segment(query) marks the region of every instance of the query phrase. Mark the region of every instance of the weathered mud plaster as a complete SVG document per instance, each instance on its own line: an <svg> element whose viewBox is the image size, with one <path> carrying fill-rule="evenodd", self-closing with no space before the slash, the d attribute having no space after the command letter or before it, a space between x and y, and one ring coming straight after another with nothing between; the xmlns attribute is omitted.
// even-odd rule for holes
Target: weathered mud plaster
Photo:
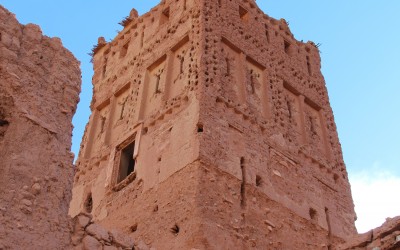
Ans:
<svg viewBox="0 0 400 250"><path fill-rule="evenodd" d="M170 0L162 2L140 18L135 10L122 22L124 28L113 41L106 43L102 37L94 49L93 62L94 66L92 112L81 146L74 183L73 196L69 213L74 216L82 212L91 213L94 220L107 228L115 228L158 249L245 249L253 247L260 249L331 249L333 245L356 233L354 224L355 214L347 174L323 76L318 48L313 42L304 43L295 40L285 20L276 20L263 13L253 0Z"/></svg>
<svg viewBox="0 0 400 250"><path fill-rule="evenodd" d="M60 39L43 36L39 27L32 24L20 25L14 16L0 5L0 249L66 249L70 244L70 219L67 213L71 196L73 176L73 155L70 151L71 146L72 120L79 98L81 79L79 63L70 52L63 47Z"/></svg>

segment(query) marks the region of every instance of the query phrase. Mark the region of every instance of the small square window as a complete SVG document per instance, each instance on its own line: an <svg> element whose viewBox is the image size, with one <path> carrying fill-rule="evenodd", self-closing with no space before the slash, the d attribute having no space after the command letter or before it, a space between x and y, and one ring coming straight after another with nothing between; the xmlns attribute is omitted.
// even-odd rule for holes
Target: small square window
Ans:
<svg viewBox="0 0 400 250"><path fill-rule="evenodd" d="M127 178L130 174L134 172L135 168L136 160L134 159L135 147L135 141L131 142L131 143L121 150L120 157L118 173L118 178L117 183L119 183Z"/></svg>

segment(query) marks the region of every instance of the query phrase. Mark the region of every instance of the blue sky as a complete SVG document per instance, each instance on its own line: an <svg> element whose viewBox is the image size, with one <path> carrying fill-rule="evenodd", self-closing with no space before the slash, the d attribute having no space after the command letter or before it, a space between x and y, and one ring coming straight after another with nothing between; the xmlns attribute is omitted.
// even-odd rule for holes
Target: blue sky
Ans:
<svg viewBox="0 0 400 250"><path fill-rule="evenodd" d="M371 0L364 1L358 0L349 1L341 0L333 1L309 0L305 1L257 0L259 7L266 13L275 18L285 18L289 23L292 31L297 39L306 41L310 40L321 44L322 70L325 77L351 182L358 215L357 227L362 231L381 225L386 217L400 215L400 202L395 201L396 191L400 190L400 97L400 17L400 0L375 1ZM83 84L80 104L73 121L75 127L74 131L72 151L77 155L81 138L90 113L89 107L92 89L91 78L93 73L88 54L100 35L108 40L112 39L122 27L117 24L135 7L141 15L157 4L159 0L132 1L78 0L63 1L45 0L0 0L0 4L12 11L21 23L34 23L40 25L45 35L60 37L65 45L81 62Z"/></svg>

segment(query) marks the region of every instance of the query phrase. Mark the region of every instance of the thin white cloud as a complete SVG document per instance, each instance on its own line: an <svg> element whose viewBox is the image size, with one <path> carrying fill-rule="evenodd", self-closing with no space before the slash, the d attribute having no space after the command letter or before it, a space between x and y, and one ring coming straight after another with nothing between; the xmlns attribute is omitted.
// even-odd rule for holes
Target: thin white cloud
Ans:
<svg viewBox="0 0 400 250"><path fill-rule="evenodd" d="M383 224L388 217L400 216L400 200L399 196L400 188L400 177L387 171L379 171L378 164L374 164L374 167L369 171L365 171L357 173L350 173L350 180L355 208L358 218L356 222L356 226L359 233L364 233Z"/></svg>

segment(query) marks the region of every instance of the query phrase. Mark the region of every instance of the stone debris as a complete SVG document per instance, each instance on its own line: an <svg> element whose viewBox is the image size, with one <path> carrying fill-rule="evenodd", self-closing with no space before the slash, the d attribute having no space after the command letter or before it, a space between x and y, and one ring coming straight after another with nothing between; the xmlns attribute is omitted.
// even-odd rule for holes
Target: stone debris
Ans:
<svg viewBox="0 0 400 250"><path fill-rule="evenodd" d="M109 239L109 235L107 231L108 230L106 230L100 226L96 224L92 224L86 228L86 232L90 235L91 235L97 239L100 240L108 241Z"/></svg>
<svg viewBox="0 0 400 250"><path fill-rule="evenodd" d="M126 235L122 233L115 230L108 231L108 230L92 221L92 216L89 214L82 213L84 214L80 214L74 218L74 229L72 235L72 239L73 245L75 249L86 249L90 250L99 249L133 249L135 246L133 239Z"/></svg>

